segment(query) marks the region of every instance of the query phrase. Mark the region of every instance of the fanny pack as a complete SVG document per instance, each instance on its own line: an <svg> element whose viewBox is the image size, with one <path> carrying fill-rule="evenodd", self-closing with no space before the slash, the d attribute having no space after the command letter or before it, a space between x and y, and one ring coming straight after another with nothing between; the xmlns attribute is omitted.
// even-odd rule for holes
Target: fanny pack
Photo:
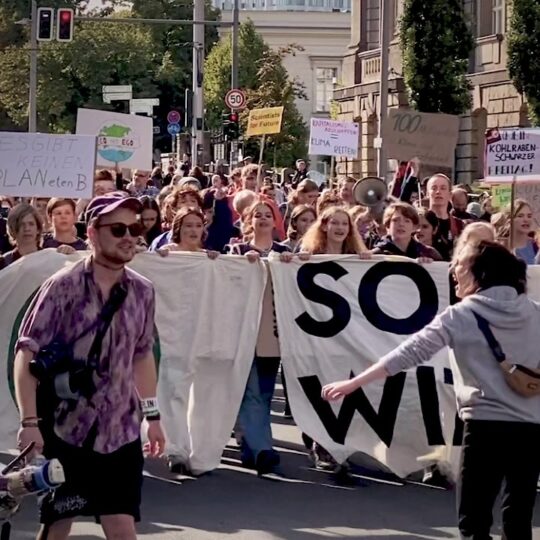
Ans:
<svg viewBox="0 0 540 540"><path fill-rule="evenodd" d="M507 384L516 393L523 397L534 397L540 395L540 370L526 367L519 364L513 364L507 360L500 344L494 335L487 320L478 314L473 312L480 330L484 336L495 358L502 370Z"/></svg>

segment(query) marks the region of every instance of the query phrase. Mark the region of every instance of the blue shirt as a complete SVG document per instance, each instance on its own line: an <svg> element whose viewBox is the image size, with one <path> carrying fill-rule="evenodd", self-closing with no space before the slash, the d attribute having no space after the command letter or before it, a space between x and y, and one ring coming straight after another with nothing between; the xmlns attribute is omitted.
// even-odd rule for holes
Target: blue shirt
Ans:
<svg viewBox="0 0 540 540"><path fill-rule="evenodd" d="M538 250L534 249L533 241L529 241L524 247L518 248L515 249L515 255L527 263L527 265L532 265L536 264L535 261L536 255Z"/></svg>

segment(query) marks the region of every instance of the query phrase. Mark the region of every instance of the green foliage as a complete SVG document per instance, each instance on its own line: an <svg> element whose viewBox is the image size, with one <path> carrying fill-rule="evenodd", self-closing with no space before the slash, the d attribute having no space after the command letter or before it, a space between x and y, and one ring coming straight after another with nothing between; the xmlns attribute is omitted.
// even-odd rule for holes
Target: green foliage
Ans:
<svg viewBox="0 0 540 540"><path fill-rule="evenodd" d="M400 38L403 55L404 77L412 106L422 112L441 112L451 114L462 114L471 106L470 84L466 76L468 71L469 59L473 46L473 37L466 20L462 0L405 0L404 12L400 25Z"/></svg>
<svg viewBox="0 0 540 540"><path fill-rule="evenodd" d="M540 2L536 0L514 0L508 36L508 71L518 92L526 96L528 104L530 120L534 126L540 126L540 61L537 53L540 40Z"/></svg>
<svg viewBox="0 0 540 540"><path fill-rule="evenodd" d="M288 166L298 158L306 155L307 128L296 106L296 99L306 99L303 85L295 79L291 79L283 64L284 57L294 55L300 48L294 44L276 51L271 49L257 32L252 22L249 21L241 25L239 33L239 85L247 93L247 108L241 115L241 123L245 131L250 109L279 106L284 105L284 113L281 133L267 137L265 161L279 165ZM221 127L222 116L226 111L224 100L225 95L230 88L231 66L231 40L228 36L217 44L208 57L205 67L205 94L207 118L210 127L217 128ZM258 140L250 139L245 144L245 154L258 155Z"/></svg>
<svg viewBox="0 0 540 540"><path fill-rule="evenodd" d="M205 70L204 87L206 110L206 121L209 128L217 129L221 125L222 115L226 110L224 103L225 95L230 88L231 82L232 47L231 36L224 37L212 50L205 61ZM239 66L238 79L240 88L247 90L258 87L258 64L265 52L269 51L269 47L257 32L252 21L249 20L245 23L241 24L239 29L238 46Z"/></svg>
<svg viewBox="0 0 540 540"><path fill-rule="evenodd" d="M81 106L105 109L109 108L118 109L122 104L105 105L102 100L101 90L103 85L132 84L135 98L154 97L160 98L160 107L153 111L162 120L172 107L183 108L185 88L191 88L193 26L189 25L182 26L130 24L93 23L76 23L73 43L41 43L39 52L38 93L38 128L43 131L72 131L75 127L76 109ZM28 38L29 26L14 24L20 19L29 17L29 0L0 0L0 129L25 128L27 120L29 64ZM91 16L120 17L192 19L193 0L135 0L131 2L111 0L100 9L93 10ZM70 6L81 12L87 4L87 0L49 0L46 6ZM205 36L207 50L217 41L217 28L207 27ZM219 14L207 0L206 19L217 20ZM112 11L123 7L125 11ZM167 144L171 138L166 136Z"/></svg>

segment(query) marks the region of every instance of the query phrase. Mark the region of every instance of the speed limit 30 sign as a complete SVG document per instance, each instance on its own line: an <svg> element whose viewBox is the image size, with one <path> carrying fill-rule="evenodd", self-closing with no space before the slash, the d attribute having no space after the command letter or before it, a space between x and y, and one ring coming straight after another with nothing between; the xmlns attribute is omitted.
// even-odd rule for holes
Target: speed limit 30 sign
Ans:
<svg viewBox="0 0 540 540"><path fill-rule="evenodd" d="M228 108L232 110L241 110L245 108L246 104L246 95L242 90L238 89L232 89L228 91L225 97L225 103Z"/></svg>

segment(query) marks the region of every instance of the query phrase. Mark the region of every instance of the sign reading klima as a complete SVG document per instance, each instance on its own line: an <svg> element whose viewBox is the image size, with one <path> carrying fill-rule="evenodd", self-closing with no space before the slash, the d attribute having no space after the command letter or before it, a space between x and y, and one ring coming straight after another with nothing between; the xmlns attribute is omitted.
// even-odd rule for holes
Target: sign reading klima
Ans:
<svg viewBox="0 0 540 540"><path fill-rule="evenodd" d="M339 156L351 158L356 158L358 154L359 134L359 124L352 122L343 122L320 118L312 118L311 122L309 152L310 155Z"/></svg>

